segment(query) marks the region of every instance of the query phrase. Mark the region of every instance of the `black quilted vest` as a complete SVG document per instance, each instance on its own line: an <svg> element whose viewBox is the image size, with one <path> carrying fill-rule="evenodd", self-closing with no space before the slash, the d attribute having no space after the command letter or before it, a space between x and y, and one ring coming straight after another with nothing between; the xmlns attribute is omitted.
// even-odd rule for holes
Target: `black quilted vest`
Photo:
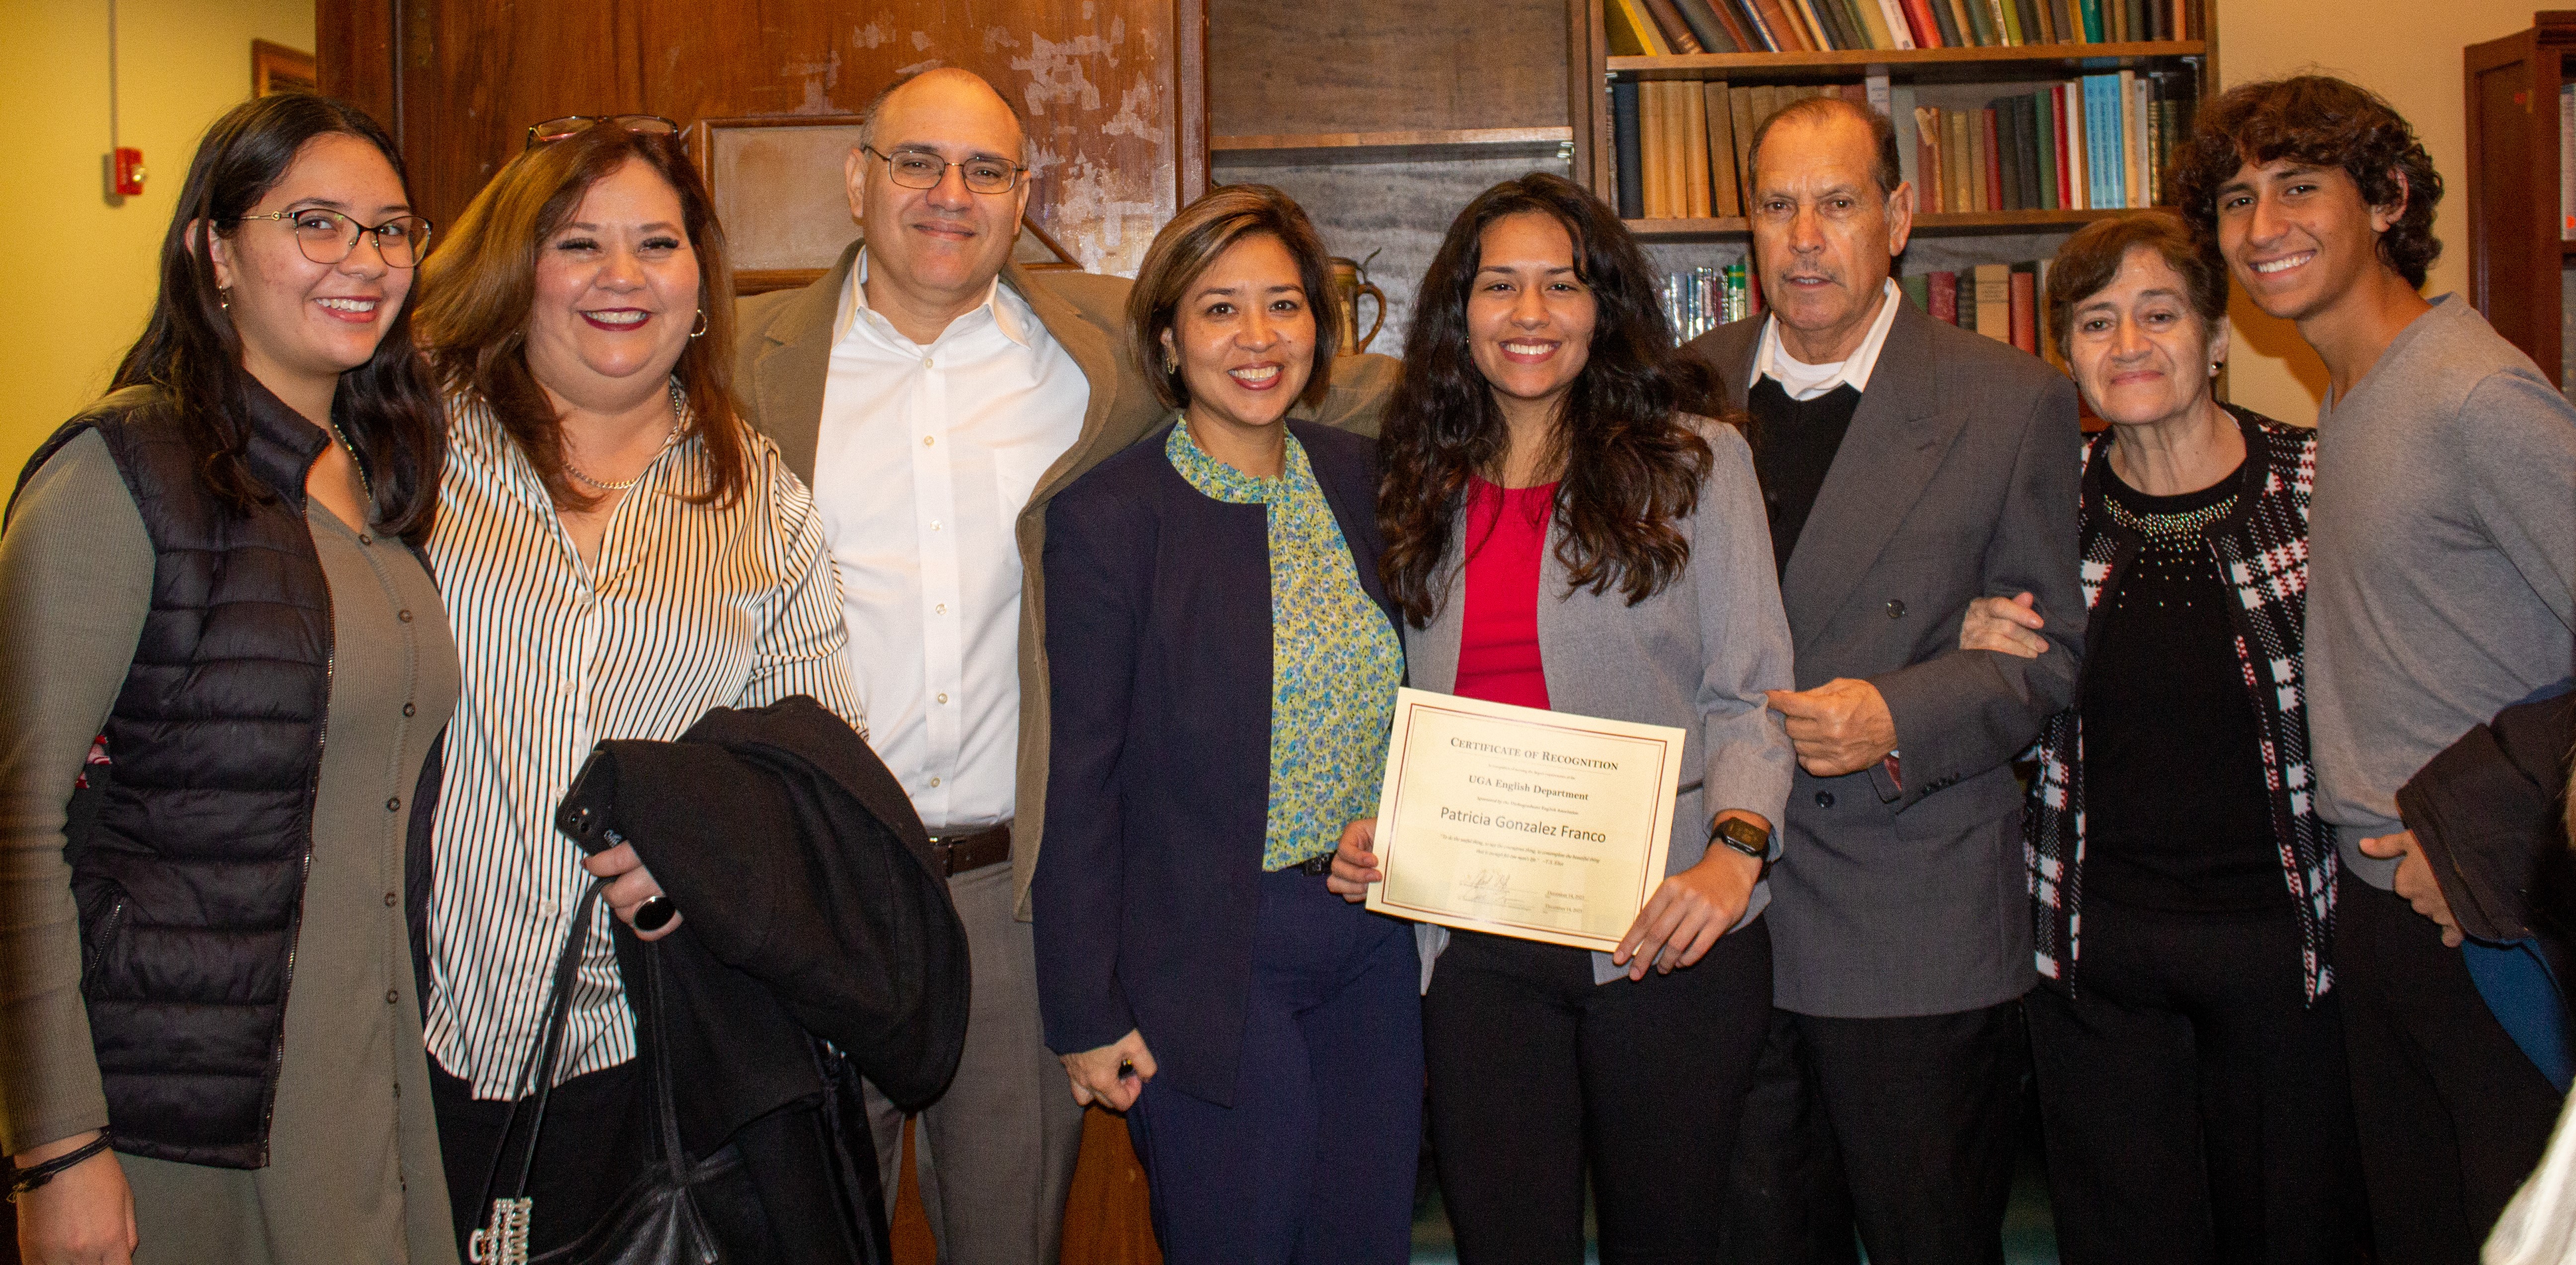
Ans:
<svg viewBox="0 0 2576 1265"><path fill-rule="evenodd" d="M279 498L244 514L207 491L161 395L140 387L119 392L54 435L27 465L30 473L82 429L103 435L156 551L150 612L104 732L108 767L91 766L89 790L74 795L69 848L83 940L82 985L118 1151L221 1168L264 1167L307 867L333 654L329 591L304 518L305 477L328 437L255 384L248 469Z"/></svg>

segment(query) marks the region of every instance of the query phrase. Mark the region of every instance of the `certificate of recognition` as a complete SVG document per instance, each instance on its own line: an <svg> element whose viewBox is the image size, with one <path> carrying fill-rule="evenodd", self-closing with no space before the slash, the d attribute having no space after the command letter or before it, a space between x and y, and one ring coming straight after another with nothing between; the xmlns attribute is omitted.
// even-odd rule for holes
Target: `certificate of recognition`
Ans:
<svg viewBox="0 0 2576 1265"><path fill-rule="evenodd" d="M1594 950L1613 951L1663 877L1682 772L1683 729L1584 717L1405 688L1400 690L1379 804L1374 848L1384 880L1368 890L1368 909L1404 918Z"/></svg>

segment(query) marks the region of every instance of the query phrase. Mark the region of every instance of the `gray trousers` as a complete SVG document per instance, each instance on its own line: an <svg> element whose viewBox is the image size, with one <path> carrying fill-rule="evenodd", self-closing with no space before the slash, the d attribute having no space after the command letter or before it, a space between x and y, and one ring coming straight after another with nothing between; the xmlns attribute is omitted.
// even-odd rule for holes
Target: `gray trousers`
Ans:
<svg viewBox="0 0 2576 1265"><path fill-rule="evenodd" d="M945 1095L917 1116L916 1174L941 1265L1054 1265L1059 1255L1065 1204L1079 1150L1084 1113L1070 1095L1067 1074L1043 1040L1035 978L1032 928L1014 917L1013 868L1002 863L950 879L950 891L970 944L972 989L970 1018L959 1068ZM897 1196L903 1115L870 1084L866 1097L890 1223Z"/></svg>

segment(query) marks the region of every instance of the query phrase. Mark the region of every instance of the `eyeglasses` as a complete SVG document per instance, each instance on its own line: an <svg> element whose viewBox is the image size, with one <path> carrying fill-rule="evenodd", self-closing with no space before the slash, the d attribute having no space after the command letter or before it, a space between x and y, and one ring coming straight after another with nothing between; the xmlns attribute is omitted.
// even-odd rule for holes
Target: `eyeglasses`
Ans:
<svg viewBox="0 0 2576 1265"><path fill-rule="evenodd" d="M889 155L863 145L863 151L887 161L891 180L898 186L918 190L928 190L938 187L950 167L959 168L966 188L973 193L991 195L1006 193L1014 188L1026 168L996 158L972 158L963 162L949 163L934 153L906 150Z"/></svg>
<svg viewBox="0 0 2576 1265"><path fill-rule="evenodd" d="M241 221L276 220L290 222L299 248L309 261L325 266L341 264L355 249L361 236L374 235L378 253L387 266L399 269L413 269L426 249L434 226L425 218L413 215L399 216L377 225L363 225L345 215L318 207L239 217Z"/></svg>
<svg viewBox="0 0 2576 1265"><path fill-rule="evenodd" d="M679 125L666 117L643 114L621 114L612 116L564 116L539 122L528 127L523 149L532 149L538 145L563 140L602 124L613 124L635 133L654 136L670 136L679 132Z"/></svg>

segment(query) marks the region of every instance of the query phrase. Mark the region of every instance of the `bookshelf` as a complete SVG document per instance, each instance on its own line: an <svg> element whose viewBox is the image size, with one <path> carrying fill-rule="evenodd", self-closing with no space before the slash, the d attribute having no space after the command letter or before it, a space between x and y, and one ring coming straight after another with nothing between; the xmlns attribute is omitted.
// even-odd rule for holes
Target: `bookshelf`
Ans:
<svg viewBox="0 0 2576 1265"><path fill-rule="evenodd" d="M2571 140L2561 125L2561 94L2569 82L2569 59L2576 54L2576 11L2540 11L2531 28L2497 40L2468 46L2463 55L2467 157L2470 298L2499 333L2524 351L2564 391L2571 380L2565 331L2571 306L2576 306L2576 240L2569 240L2562 218L2563 147Z"/></svg>
<svg viewBox="0 0 2576 1265"><path fill-rule="evenodd" d="M2057 20L2026 42L1919 48L1814 47L1796 52L1690 52L1636 56L1631 15L1662 22L1642 0L1570 0L1579 15L1575 35L1578 80L1599 87L1574 117L1577 176L1613 206L1622 198L1613 98L1635 84L1641 116L1655 111L1653 84L1724 84L1730 91L1693 108L1717 130L1729 131L1739 156L1765 109L1758 102L1720 128L1712 119L1722 102L1752 87L1763 94L1829 91L1855 97L1883 92L1918 196L1911 241L1897 268L1899 277L1948 273L1964 276L1980 264L2022 264L2050 257L2069 234L2088 223L2145 209L2077 187L2071 194L2052 186L2050 157L2016 190L2011 165L2001 171L2002 199L1981 193L1942 210L1930 197L1932 181L1922 175L1912 104L1976 122L2007 98L2055 99L2058 122L2039 105L2036 130L2010 151L2028 165L2068 112L2065 98L2049 98L2058 85L2127 72L2132 81L2157 85L2144 113L2187 124L2193 102L2218 84L2215 0L2152 0L2162 11L2155 32L2184 38L2053 41ZM1647 198L1625 222L1668 276L1749 263L1751 224L1739 214L1677 214ZM1713 154L1703 176L1695 160L1685 181L1714 178L1719 187L1707 200L1719 211L1727 194ZM1728 313L1696 311L1683 323L1689 333ZM1771 0L1711 0L1711 4L1770 11ZM1972 166L1949 172L1949 188L1981 178ZM1843 0L1847 37L1849 16L1874 0ZM2153 164L2151 151L2128 173L2132 184ZM2022 25L2034 8L2047 9L2052 0L2023 0ZM1850 43L1829 30L1816 44ZM1807 0L1806 10L1822 13L1827 0ZM2156 102L2179 101L2169 116Z"/></svg>

